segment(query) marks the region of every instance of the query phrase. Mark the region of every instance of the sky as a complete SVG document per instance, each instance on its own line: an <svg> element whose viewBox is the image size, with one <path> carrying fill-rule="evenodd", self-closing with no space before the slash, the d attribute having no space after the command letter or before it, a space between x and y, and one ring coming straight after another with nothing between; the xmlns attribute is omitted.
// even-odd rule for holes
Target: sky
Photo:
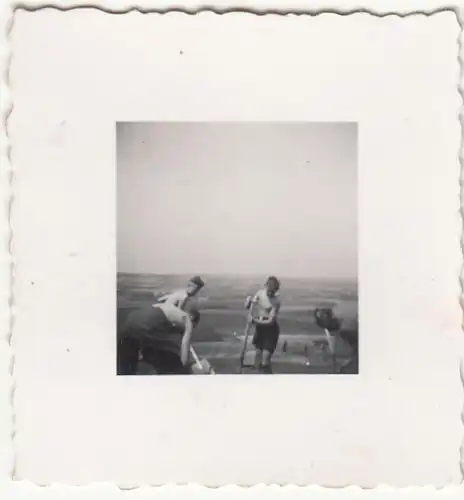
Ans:
<svg viewBox="0 0 464 500"><path fill-rule="evenodd" d="M355 278L357 274L357 123L135 123L123 122L116 126L117 156L117 259L119 272L167 274L204 274L275 275L283 277Z"/></svg>

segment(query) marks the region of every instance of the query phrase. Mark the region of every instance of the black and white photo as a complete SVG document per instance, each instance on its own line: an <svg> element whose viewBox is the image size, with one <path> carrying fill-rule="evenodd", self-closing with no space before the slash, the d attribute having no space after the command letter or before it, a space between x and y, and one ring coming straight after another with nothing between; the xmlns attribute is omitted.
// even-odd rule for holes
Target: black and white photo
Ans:
<svg viewBox="0 0 464 500"><path fill-rule="evenodd" d="M427 11L427 15L390 15L394 9L407 11L399 0L389 0L376 16L325 0L309 14L201 10L150 12L141 5L131 11L90 8L15 9L8 37L5 126L0 177L6 181L3 201L9 217L4 247L5 276L11 281L0 360L3 367L4 462L19 493L78 494L101 497L166 495L172 500L220 494L231 499L255 494L308 496L314 500L335 494L382 496L382 488L428 485L425 492L460 484L463 469L462 396L463 383L462 284L460 149L459 39L461 32L457 10Z"/></svg>
<svg viewBox="0 0 464 500"><path fill-rule="evenodd" d="M118 374L265 374L358 373L357 201L357 123L141 123L119 122L116 127L117 165Z"/></svg>

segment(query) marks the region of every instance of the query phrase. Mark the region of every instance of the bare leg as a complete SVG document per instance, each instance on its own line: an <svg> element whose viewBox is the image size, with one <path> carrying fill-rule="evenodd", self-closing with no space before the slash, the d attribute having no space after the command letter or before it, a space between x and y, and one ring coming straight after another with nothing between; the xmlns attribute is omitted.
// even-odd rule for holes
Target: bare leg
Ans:
<svg viewBox="0 0 464 500"><path fill-rule="evenodd" d="M259 350L261 349L256 349L255 351L254 366L256 370L258 370L261 364L263 355L263 351Z"/></svg>
<svg viewBox="0 0 464 500"><path fill-rule="evenodd" d="M262 368L265 373L271 373L271 363L272 353L268 350L263 350L262 357Z"/></svg>
<svg viewBox="0 0 464 500"><path fill-rule="evenodd" d="M272 354L271 353L269 350L263 350L262 355L262 365L265 366L269 365L271 361Z"/></svg>

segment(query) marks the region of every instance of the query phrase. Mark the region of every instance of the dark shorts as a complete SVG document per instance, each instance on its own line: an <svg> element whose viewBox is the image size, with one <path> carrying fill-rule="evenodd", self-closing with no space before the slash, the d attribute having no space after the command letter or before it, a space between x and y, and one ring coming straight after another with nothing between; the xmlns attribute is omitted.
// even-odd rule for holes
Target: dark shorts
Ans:
<svg viewBox="0 0 464 500"><path fill-rule="evenodd" d="M157 349L151 346L149 346L142 350L143 360L153 366L158 375L164 375L187 374L190 372L189 368L183 365L181 361L180 355L170 351L165 351Z"/></svg>
<svg viewBox="0 0 464 500"><path fill-rule="evenodd" d="M343 329L342 327L339 334L342 339L355 351L357 351L358 347L358 330L352 329Z"/></svg>
<svg viewBox="0 0 464 500"><path fill-rule="evenodd" d="M275 351L278 341L280 330L278 323L275 322L268 325L255 324L255 332L253 338L253 344L257 349L262 350L266 350L272 353Z"/></svg>

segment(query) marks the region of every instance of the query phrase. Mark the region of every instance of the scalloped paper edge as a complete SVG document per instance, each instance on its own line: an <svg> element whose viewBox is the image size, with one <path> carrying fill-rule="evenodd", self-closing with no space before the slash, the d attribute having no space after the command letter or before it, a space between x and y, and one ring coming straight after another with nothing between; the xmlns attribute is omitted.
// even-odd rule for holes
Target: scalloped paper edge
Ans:
<svg viewBox="0 0 464 500"><path fill-rule="evenodd" d="M322 496L327 500L335 495L345 498L358 498L366 495L372 498L390 498L394 495L410 498L417 493L417 498L426 500L430 498L452 499L463 498L464 486L451 485L440 489L430 486L414 486L403 488L395 488L381 484L371 489L364 489L355 485L335 489L318 486L272 485L237 486L231 485L216 488L196 484L152 486L143 485L132 489L123 489L112 483L96 483L85 486L72 486L57 484L38 486L26 481L15 481L14 436L14 354L11 341L14 321L14 279L15 263L12 249L14 233L10 218L14 197L14 168L10 161L10 147L8 135L8 118L13 109L14 103L9 86L9 70L12 53L9 41L9 35L14 22L14 11L20 9L32 11L48 7L63 11L79 8L91 8L107 13L149 12L164 15L175 12L190 15L207 12L223 15L233 12L252 16L275 15L312 15L331 14L344 16L361 13L382 17L389 16L405 17L415 15L429 16L445 11L454 13L461 29L458 41L459 51L460 75L456 90L464 100L464 5L451 4L437 0L371 0L355 7L352 1L335 1L313 0L309 6L304 1L287 3L283 9L281 1L263 0L235 5L228 1L216 1L212 4L189 1L174 5L166 0L143 0L136 3L124 0L120 1L115 5L109 0L96 3L89 0L82 0L78 3L68 2L30 0L23 2L7 1L1 4L0 16L3 28L0 46L1 61L0 102L2 117L0 128L0 196L2 202L0 210L3 243L1 255L0 292L1 300L9 306L0 310L0 327L2 347L0 351L0 369L4 376L0 380L0 396L7 399L10 410L7 415L0 415L0 495L4 498L33 498L46 492L49 499L79 494L81 498L100 498L104 495L144 498L154 494L169 497L188 498L224 495L224 499L240 495L242 499L257 493L268 498L298 499L309 494L316 500ZM463 424L463 436L459 455L462 485L464 485L464 404L461 416ZM464 184L464 142L461 138L459 157L461 168L461 186ZM464 312L464 263L461 269L461 307ZM461 214L464 229L464 191L461 187ZM459 112L461 130L464 135L464 105ZM464 389L464 358L460 367L460 374ZM464 255L464 231L461 236L461 248Z"/></svg>

